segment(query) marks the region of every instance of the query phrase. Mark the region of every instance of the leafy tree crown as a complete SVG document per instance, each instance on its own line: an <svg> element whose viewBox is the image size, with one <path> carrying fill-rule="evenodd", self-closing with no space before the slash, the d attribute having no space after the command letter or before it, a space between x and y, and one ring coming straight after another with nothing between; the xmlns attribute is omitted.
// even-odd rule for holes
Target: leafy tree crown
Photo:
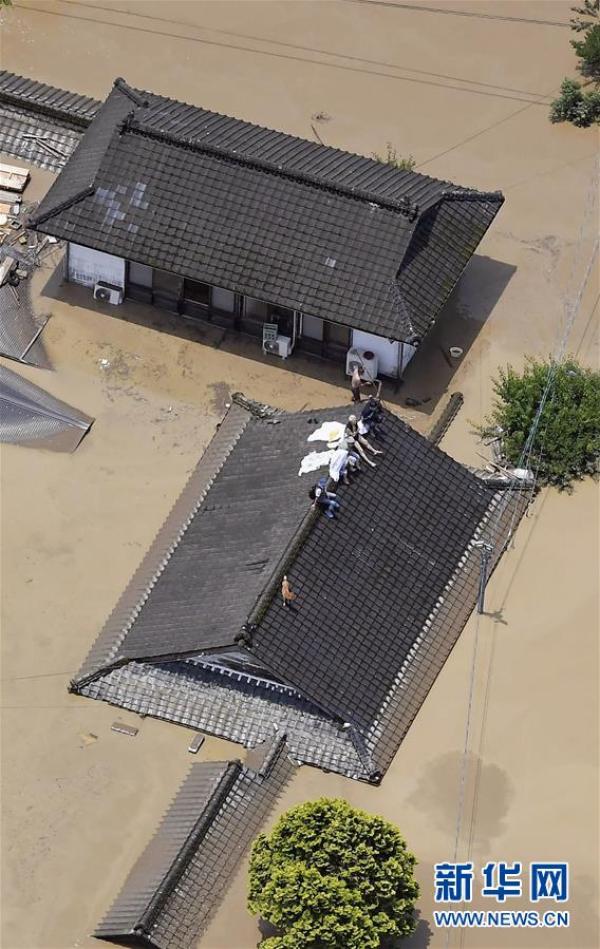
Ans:
<svg viewBox="0 0 600 949"><path fill-rule="evenodd" d="M410 935L414 930L414 905L419 891L413 873L416 861L397 828L382 818L351 807L347 802L337 799L321 799L292 809L283 816L269 835L260 835L254 843L250 864L249 910L269 921L281 934L262 944L269 949L378 949L385 939Z"/></svg>
<svg viewBox="0 0 600 949"><path fill-rule="evenodd" d="M556 373L546 401L541 412L531 447L530 467L537 476L537 484L553 484L561 489L569 487L574 480L597 474L600 455L600 372L581 367L575 359L567 359L557 367L551 363L530 359L521 373L509 366L501 371L494 383L496 400L493 411L478 431L484 438L501 435L504 454L512 465L522 464L522 455L530 431L538 412L551 369Z"/></svg>

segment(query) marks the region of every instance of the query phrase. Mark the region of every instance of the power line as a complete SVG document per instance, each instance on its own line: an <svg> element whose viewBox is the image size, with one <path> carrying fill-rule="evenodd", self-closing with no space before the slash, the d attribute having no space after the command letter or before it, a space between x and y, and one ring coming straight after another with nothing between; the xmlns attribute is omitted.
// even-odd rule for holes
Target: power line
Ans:
<svg viewBox="0 0 600 949"><path fill-rule="evenodd" d="M434 161L471 142L487 132L496 128L505 122L515 117L528 110L533 103L529 104L517 110L487 126L473 134L422 162L418 163L414 168L421 168Z"/></svg>
<svg viewBox="0 0 600 949"><path fill-rule="evenodd" d="M528 103L528 107L535 105L548 105L539 98L531 99L505 93L498 93L450 85L446 83L404 76L400 76L374 69L364 69L359 67L339 64L278 52L257 49L239 44L229 43L160 30L155 30L135 25L112 22L96 18L31 6L23 6L19 4L18 9L25 12L30 12L76 20L83 22L162 37L248 53L258 56L262 56L312 65L407 83L417 84L451 91ZM339 58L345 58L342 53Z"/></svg>
<svg viewBox="0 0 600 949"><path fill-rule="evenodd" d="M73 675L78 670L69 670L71 671L28 675L22 676L14 676L2 677L0 681L4 682L17 681L40 679L44 678L65 676L68 675Z"/></svg>
<svg viewBox="0 0 600 949"><path fill-rule="evenodd" d="M421 12L450 15L490 20L514 22L555 27L570 28L570 23L566 21L550 20L529 18L458 10L445 7L433 7L402 2L398 0L344 0L344 2L358 3L368 6L382 6L408 10L416 12Z"/></svg>
<svg viewBox="0 0 600 949"><path fill-rule="evenodd" d="M124 10L117 7L88 3L83 3L79 0L61 0L70 6L76 6L148 20L161 23L183 26L187 29L202 30L212 33L234 37L295 50L338 58L373 66L399 70L440 79L444 79L504 92L509 92L541 99L547 98L545 94L466 78L432 72L428 70L372 59L315 47L311 47L275 39L195 24L185 20L168 19L150 14Z"/></svg>
<svg viewBox="0 0 600 949"><path fill-rule="evenodd" d="M584 211L579 231L577 244L574 250L571 270L564 302L566 317L565 324L557 343L555 354L542 395L522 451L518 467L529 467L534 442L545 406L553 391L558 369L564 358L568 342L597 253L600 240L596 239L577 292L574 299L570 300L571 276L574 277L578 251L585 237L586 224L594 206L594 197L597 193L598 168L596 168L585 198ZM467 769L472 724L476 670L480 630L480 616L478 612L476 622L470 672L463 750L461 759L454 847L454 862L457 862L465 805ZM487 534L493 545L497 545L496 533L499 526L499 519L506 510L512 493L518 487L513 481L503 496L504 503L497 507L495 528L488 526ZM481 752L483 733L489 703L489 684L492 672L494 656L493 650L488 665L485 690L484 713L480 743ZM468 841L467 860L470 856L473 839L473 830L478 798L478 784L476 779ZM502 549L512 533L516 514L515 508L506 538L502 540ZM450 945L450 929L446 933L446 946ZM539 466L539 460L533 488L536 483Z"/></svg>

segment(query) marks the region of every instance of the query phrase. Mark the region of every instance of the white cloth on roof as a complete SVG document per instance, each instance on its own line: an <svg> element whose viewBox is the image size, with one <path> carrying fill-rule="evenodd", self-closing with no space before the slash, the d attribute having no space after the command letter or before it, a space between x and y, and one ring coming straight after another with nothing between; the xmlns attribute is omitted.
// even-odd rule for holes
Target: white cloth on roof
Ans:
<svg viewBox="0 0 600 949"><path fill-rule="evenodd" d="M346 463L349 454L347 449L343 448L339 448L329 454L332 455L329 467L329 472L330 476L334 481L338 482Z"/></svg>
<svg viewBox="0 0 600 949"><path fill-rule="evenodd" d="M336 453L330 450L321 452L313 451L309 453L302 458L298 475L300 476L303 474L317 470L321 467L329 465L332 458L332 456Z"/></svg>
<svg viewBox="0 0 600 949"><path fill-rule="evenodd" d="M321 426L309 435L307 440L310 442L314 441L335 442L339 441L343 436L345 428L345 424L335 421L323 422Z"/></svg>

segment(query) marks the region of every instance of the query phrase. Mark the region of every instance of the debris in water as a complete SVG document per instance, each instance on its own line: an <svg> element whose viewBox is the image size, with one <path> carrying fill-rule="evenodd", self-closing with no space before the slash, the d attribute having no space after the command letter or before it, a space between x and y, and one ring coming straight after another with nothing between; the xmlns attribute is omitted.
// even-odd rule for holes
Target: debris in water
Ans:
<svg viewBox="0 0 600 949"><path fill-rule="evenodd" d="M138 728L126 724L119 721L116 722L111 725L111 730L126 735L130 737L135 737L138 733Z"/></svg>

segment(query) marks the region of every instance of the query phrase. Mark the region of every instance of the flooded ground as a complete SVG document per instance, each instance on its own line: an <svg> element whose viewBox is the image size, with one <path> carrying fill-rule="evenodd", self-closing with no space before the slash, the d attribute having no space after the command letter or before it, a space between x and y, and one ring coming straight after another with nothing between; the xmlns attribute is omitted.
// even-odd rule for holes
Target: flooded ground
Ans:
<svg viewBox="0 0 600 949"><path fill-rule="evenodd" d="M578 291L597 221L592 176L596 132L548 124L546 103L572 65L568 2L501 2L414 4L335 2L85 3L22 1L2 14L1 67L100 98L119 74L136 85L309 138L313 124L324 142L360 153L383 152L388 141L428 174L484 189L501 189L508 199L432 338L410 368L405 388L388 394L393 405L420 430L426 432L450 391L463 391L466 404L444 440L444 448L466 464L482 462L471 429L492 404L491 379L498 365L554 350L565 320L564 295ZM66 949L96 945L88 936L116 893L189 767L189 731L66 694L66 686L183 485L235 389L285 408L332 405L348 398L341 369L295 358L287 365L261 358L254 342L231 339L215 329L175 328L155 311L129 304L112 316L79 288L61 286L57 261L36 278L40 309L53 312L43 336L54 371L17 367L23 375L96 418L93 429L73 456L3 445L1 457L3 690L3 948L8 949ZM410 947L594 949L600 944L597 919L598 821L598 493L586 482L571 495L541 494L489 585L486 617L472 617L379 789L306 768L299 771L279 807L322 795L339 795L397 822L419 859L422 921ZM431 865L454 855L461 773L466 776L457 856L475 860L570 860L572 879L569 930L433 932ZM245 879L242 867L199 949L252 949L260 934L245 910ZM572 330L568 348L589 365L598 365L597 278L593 273ZM213 758L244 754L238 747L209 738L201 755ZM448 344L462 345L466 354L453 373L442 355ZM27 197L43 195L52 176L37 171ZM140 727L134 739L110 731L117 718ZM402 409L408 394L431 399L420 409ZM465 721L472 684L472 712L465 770Z"/></svg>

